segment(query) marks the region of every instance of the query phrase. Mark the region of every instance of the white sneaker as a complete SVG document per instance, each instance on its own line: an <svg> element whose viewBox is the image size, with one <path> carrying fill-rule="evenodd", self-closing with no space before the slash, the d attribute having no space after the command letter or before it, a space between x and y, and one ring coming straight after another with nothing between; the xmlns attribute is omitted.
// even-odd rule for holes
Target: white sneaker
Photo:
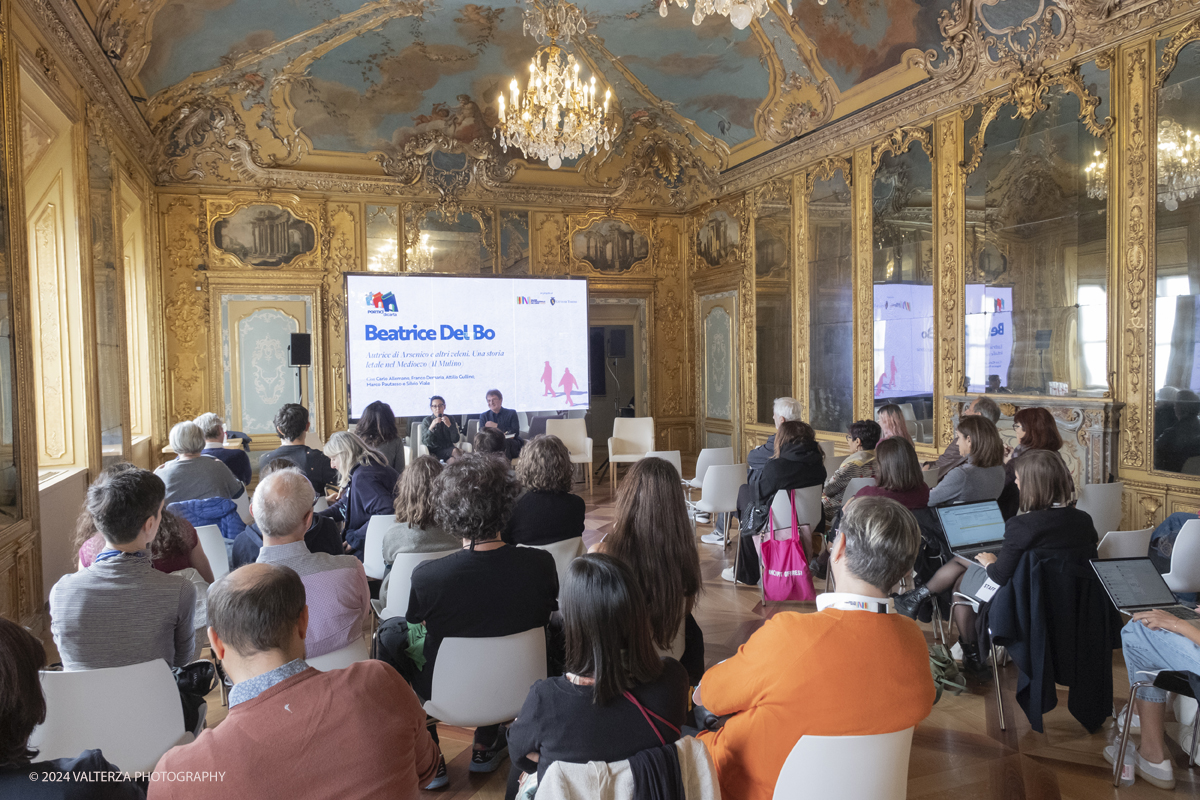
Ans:
<svg viewBox="0 0 1200 800"><path fill-rule="evenodd" d="M1123 728L1125 717L1127 710L1127 706L1123 706L1119 712L1115 715L1116 723L1116 728L1119 733L1123 732ZM1135 712L1132 721L1132 725L1130 731L1133 734L1140 734L1140 716Z"/></svg>
<svg viewBox="0 0 1200 800"><path fill-rule="evenodd" d="M708 524L711 519L710 514L706 512L694 512L694 520L699 524Z"/></svg>
<svg viewBox="0 0 1200 800"><path fill-rule="evenodd" d="M721 576L722 579L729 582L736 583L734 571L734 567L729 567L722 571Z"/></svg>
<svg viewBox="0 0 1200 800"><path fill-rule="evenodd" d="M1135 766L1135 774L1158 788L1172 790L1175 786L1175 780L1172 763L1170 759L1158 763L1150 762L1137 751ZM1116 744L1105 747L1104 758L1110 764L1116 764Z"/></svg>
<svg viewBox="0 0 1200 800"><path fill-rule="evenodd" d="M700 538L703 543L715 545L724 545L725 539L723 534L714 532L701 536Z"/></svg>

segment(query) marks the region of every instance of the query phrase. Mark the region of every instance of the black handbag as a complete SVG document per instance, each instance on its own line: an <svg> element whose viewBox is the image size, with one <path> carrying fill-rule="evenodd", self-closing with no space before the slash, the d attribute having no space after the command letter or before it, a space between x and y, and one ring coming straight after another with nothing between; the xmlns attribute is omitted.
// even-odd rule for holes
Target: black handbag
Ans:
<svg viewBox="0 0 1200 800"><path fill-rule="evenodd" d="M180 693L204 697L216 688L216 669L212 661L198 660L179 668L172 669Z"/></svg>

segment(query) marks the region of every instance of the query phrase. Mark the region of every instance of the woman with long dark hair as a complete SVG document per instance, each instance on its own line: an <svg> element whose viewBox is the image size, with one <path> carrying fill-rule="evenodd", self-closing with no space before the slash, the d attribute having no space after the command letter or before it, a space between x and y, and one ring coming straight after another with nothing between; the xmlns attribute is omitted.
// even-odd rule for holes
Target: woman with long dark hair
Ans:
<svg viewBox="0 0 1200 800"><path fill-rule="evenodd" d="M1054 418L1046 408L1034 407L1018 410L1013 419L1013 430L1019 442L1006 459L1005 466L1005 484L998 501L1002 514L1006 520L1018 514L1020 503L1020 493L1016 485L1016 468L1018 460L1027 453L1038 450L1048 451L1057 453L1062 449L1063 442Z"/></svg>
<svg viewBox="0 0 1200 800"><path fill-rule="evenodd" d="M875 449L877 485L864 487L854 497L879 496L895 500L910 510L914 510L927 507L929 503L930 489L924 478L919 460L911 442L905 438L893 437L879 442Z"/></svg>
<svg viewBox="0 0 1200 800"><path fill-rule="evenodd" d="M366 406L354 430L355 434L367 445L381 454L389 466L398 473L402 473L405 467L405 451L404 442L397 429L396 418L390 406L380 401L374 401Z"/></svg>
<svg viewBox="0 0 1200 800"><path fill-rule="evenodd" d="M509 797L515 796L519 774L537 772L540 778L553 762L622 761L643 750L677 741L687 710L688 675L674 659L660 657L654 646L644 596L632 571L618 559L595 553L572 561L559 594L566 642L566 675L535 682L507 737L513 766Z"/></svg>
<svg viewBox="0 0 1200 800"><path fill-rule="evenodd" d="M982 416L966 416L961 418L957 428L957 441L960 454L968 458L965 463L949 471L930 493L929 506L937 506L960 502L973 502L998 499L1002 491L1004 482L1003 455L1003 443L995 425Z"/></svg>

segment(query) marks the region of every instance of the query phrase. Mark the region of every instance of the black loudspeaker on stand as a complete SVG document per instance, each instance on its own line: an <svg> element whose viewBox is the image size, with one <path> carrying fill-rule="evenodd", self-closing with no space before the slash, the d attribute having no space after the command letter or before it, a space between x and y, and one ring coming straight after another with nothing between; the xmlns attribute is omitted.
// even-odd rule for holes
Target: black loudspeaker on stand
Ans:
<svg viewBox="0 0 1200 800"><path fill-rule="evenodd" d="M298 401L304 403L303 382L303 368L311 365L311 333L292 333L289 349L289 366L297 368L298 390Z"/></svg>

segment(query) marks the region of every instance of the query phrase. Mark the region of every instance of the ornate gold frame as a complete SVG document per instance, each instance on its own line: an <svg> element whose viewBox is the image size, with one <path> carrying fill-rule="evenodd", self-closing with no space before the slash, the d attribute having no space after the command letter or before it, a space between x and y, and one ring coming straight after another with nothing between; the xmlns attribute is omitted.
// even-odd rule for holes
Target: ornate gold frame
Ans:
<svg viewBox="0 0 1200 800"><path fill-rule="evenodd" d="M744 197L726 198L718 202L711 202L699 208L699 216L693 215L695 226L692 236L691 247L693 255L693 270L697 272L711 272L742 264L746 261L748 224ZM721 210L737 223L739 240L731 255L716 265L710 265L699 256L699 236L713 214Z"/></svg>
<svg viewBox="0 0 1200 800"><path fill-rule="evenodd" d="M479 223L481 230L481 242L491 258L491 272L482 274L497 274L499 267L499 245L498 206L486 205L460 205L452 207L444 206L437 203L411 203L402 203L401 219L403 247L400 254L401 271L408 272L407 250L415 246L421 229L420 223L431 212L438 212L445 218L448 213L454 213L455 219L463 214L467 214Z"/></svg>
<svg viewBox="0 0 1200 800"><path fill-rule="evenodd" d="M623 276L652 276L655 271L655 243L653 218L642 216L635 213L610 208L603 211L596 211L580 215L567 214L567 227L566 246L571 274L612 277ZM610 219L624 222L647 240L648 247L646 256L633 262L627 271L620 273L611 273L598 270L577 255L575 248L575 237L578 233L586 231L595 224Z"/></svg>
<svg viewBox="0 0 1200 800"><path fill-rule="evenodd" d="M324 230L322 215L319 208L294 194L276 194L269 191L262 192L232 192L225 199L205 198L204 203L207 253L209 269L246 269L277 272L298 270L311 267L319 268ZM228 252L220 249L214 244L214 228L217 222L234 214L240 209L255 205L271 205L287 210L297 218L312 226L314 233L314 246L310 252L295 257L289 264L278 267L255 266Z"/></svg>

